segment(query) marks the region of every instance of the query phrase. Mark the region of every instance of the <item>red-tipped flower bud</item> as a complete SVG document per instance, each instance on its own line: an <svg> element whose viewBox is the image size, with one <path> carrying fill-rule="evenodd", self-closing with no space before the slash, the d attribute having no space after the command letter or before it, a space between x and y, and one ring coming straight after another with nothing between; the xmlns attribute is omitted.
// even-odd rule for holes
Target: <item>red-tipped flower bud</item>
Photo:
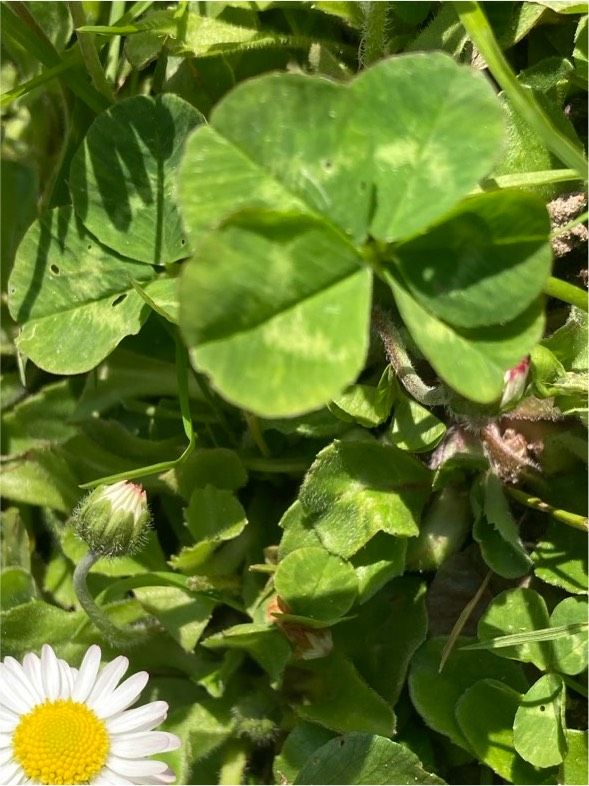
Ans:
<svg viewBox="0 0 589 786"><path fill-rule="evenodd" d="M109 485L100 485L83 499L74 513L72 522L75 530L94 552L106 556L118 556L135 552L142 546L151 519L146 499L146 494L140 485L125 481Z"/></svg>

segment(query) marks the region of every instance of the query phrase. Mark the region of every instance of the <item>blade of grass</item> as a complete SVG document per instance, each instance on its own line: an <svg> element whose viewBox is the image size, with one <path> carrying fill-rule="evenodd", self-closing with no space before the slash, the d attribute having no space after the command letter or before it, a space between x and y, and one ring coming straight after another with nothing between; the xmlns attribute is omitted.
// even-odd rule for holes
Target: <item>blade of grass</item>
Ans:
<svg viewBox="0 0 589 786"><path fill-rule="evenodd" d="M82 3L69 0L68 6L74 25L79 45L85 65L95 87L110 103L114 102L114 95L112 89L107 80L101 64L92 34L82 32L78 29L84 26L86 19L84 9Z"/></svg>
<svg viewBox="0 0 589 786"><path fill-rule="evenodd" d="M535 98L532 92L517 79L502 51L496 39L492 29L479 3L475 2L455 2L454 7L461 22L486 63L492 75L505 92L515 110L535 129L546 145L564 164L578 172L584 181L587 177L587 162L583 154L569 139L556 129Z"/></svg>
<svg viewBox="0 0 589 786"><path fill-rule="evenodd" d="M537 642L554 640L566 637L589 630L589 623L585 622L581 622L562 626L557 626L550 628L541 629L519 634L512 634L498 637L460 647L460 651L469 650L491 650L514 646L531 642Z"/></svg>
<svg viewBox="0 0 589 786"><path fill-rule="evenodd" d="M494 572L489 571L475 594L463 609L452 629L445 644L441 655L438 673L441 673L465 625L482 596L488 585Z"/></svg>
<svg viewBox="0 0 589 786"><path fill-rule="evenodd" d="M37 88L49 82L71 68L78 66L82 61L80 53L73 53L69 56L66 56L61 63L51 68L44 69L41 74L31 79L0 95L0 107L4 108L9 105L14 101L26 95Z"/></svg>
<svg viewBox="0 0 589 786"><path fill-rule="evenodd" d="M42 64L48 68L52 68L61 65L63 59L37 24L23 2L0 3L0 27L3 39L6 37L25 49ZM61 74L60 78L67 87L96 113L100 113L109 106L109 102L86 79L85 74L78 70L68 69Z"/></svg>

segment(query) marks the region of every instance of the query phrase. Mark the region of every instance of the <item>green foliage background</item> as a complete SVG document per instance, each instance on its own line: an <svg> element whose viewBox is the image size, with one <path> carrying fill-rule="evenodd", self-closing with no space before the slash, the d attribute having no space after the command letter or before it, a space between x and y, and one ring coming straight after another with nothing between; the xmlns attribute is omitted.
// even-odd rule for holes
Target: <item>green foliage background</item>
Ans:
<svg viewBox="0 0 589 786"><path fill-rule="evenodd" d="M2 654L20 657L48 642L74 666L94 641L108 659L121 651L152 676L144 697L169 701L168 727L184 740L181 750L167 755L180 783L586 783L587 565L586 473L587 297L582 287L587 69L587 6L576 2L180 2L2 3ZM87 585L111 628L91 623L74 592L73 571L88 550L73 531L71 513L89 486L138 478L148 492L155 527L140 553L95 562Z"/></svg>

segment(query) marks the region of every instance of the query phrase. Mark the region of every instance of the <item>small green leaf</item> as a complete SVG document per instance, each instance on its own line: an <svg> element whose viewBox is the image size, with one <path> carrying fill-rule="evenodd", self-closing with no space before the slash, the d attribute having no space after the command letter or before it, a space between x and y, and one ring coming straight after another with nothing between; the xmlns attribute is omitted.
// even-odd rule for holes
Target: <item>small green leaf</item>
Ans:
<svg viewBox="0 0 589 786"><path fill-rule="evenodd" d="M588 637L587 630L569 636L557 639L552 642L552 649L555 669L562 673L572 675L582 673L588 666ZM587 624L588 614L588 602L586 598L576 597L568 597L561 601L554 609L550 617L550 626L555 627L583 623Z"/></svg>
<svg viewBox="0 0 589 786"><path fill-rule="evenodd" d="M568 751L559 772L559 782L567 785L580 784L584 784L589 781L588 764L588 732L575 729L566 729L566 735L568 747Z"/></svg>
<svg viewBox="0 0 589 786"><path fill-rule="evenodd" d="M359 733L350 733L327 743L317 750L304 765L295 779L294 784L377 784L381 785L396 784L441 784L445 782L436 775L426 771L415 754L405 746L384 737Z"/></svg>
<svg viewBox="0 0 589 786"><path fill-rule="evenodd" d="M279 754L275 757L273 765L273 774L277 783L293 783L299 771L306 763L311 755L336 735L336 734L316 724L305 722L300 722L295 725L286 738Z"/></svg>
<svg viewBox="0 0 589 786"><path fill-rule="evenodd" d="M521 561L522 565L526 564L529 570L532 564L531 560L521 541L518 528L510 508L500 480L494 472L488 471L485 476L483 490L483 509L485 518L506 543L510 546L513 552ZM501 570L496 570L502 575Z"/></svg>
<svg viewBox="0 0 589 786"><path fill-rule="evenodd" d="M172 179L179 161L187 135L204 120L201 114L184 100L172 94L162 94L155 97L135 96L118 102L96 118L72 162L69 181L75 212L90 232L103 243L128 258L151 264L170 263L189 255L178 209L175 203Z"/></svg>
<svg viewBox="0 0 589 786"><path fill-rule="evenodd" d="M399 390L395 401L394 416L391 426L387 433L388 440L394 445L403 450L411 452L419 452L432 450L442 438L446 431L446 426L430 411L413 399L405 395Z"/></svg>
<svg viewBox="0 0 589 786"><path fill-rule="evenodd" d="M356 573L359 588L358 597L359 604L363 604L371 598L386 584L392 579L403 574L405 567L405 560L409 539L396 537L383 532L379 532L350 559Z"/></svg>
<svg viewBox="0 0 589 786"><path fill-rule="evenodd" d="M198 253L183 269L180 293L180 322L196 368L206 372L223 396L237 405L267 417L291 416L318 408L333 398L361 371L367 349L371 278L354 247L323 222L300 215L255 211L236 215L198 244Z"/></svg>
<svg viewBox="0 0 589 786"><path fill-rule="evenodd" d="M239 457L234 451L224 448L215 448L203 449L196 449L196 450L174 470L180 492L185 499L189 500L193 490L198 487L202 488L210 484L219 489L227 489L231 491L236 491L247 483L247 473Z"/></svg>
<svg viewBox="0 0 589 786"><path fill-rule="evenodd" d="M371 687L375 690L393 706L397 703L405 683L408 669L415 652L425 639L427 630L426 595L426 584L415 576L404 576L394 580L362 606L359 613L355 619L343 622L332 630L335 650L345 652Z"/></svg>
<svg viewBox="0 0 589 786"><path fill-rule="evenodd" d="M586 594L588 589L588 574L587 535L581 531L563 525L557 521L550 521L543 536L537 544L532 556L535 575L544 582L561 588L570 593L579 594Z"/></svg>
<svg viewBox="0 0 589 786"><path fill-rule="evenodd" d="M441 655L448 637L437 637L427 641L414 656L409 673L409 690L414 705L429 727L449 737L451 741L469 751L473 750L456 719L454 713L457 702L464 692L478 681L487 678L496 680L521 693L527 689L527 682L520 664L498 659L493 653L463 651L456 649L451 653L441 674L439 670ZM457 646L468 643L470 639L458 638Z"/></svg>
<svg viewBox="0 0 589 786"><path fill-rule="evenodd" d="M394 447L380 444L374 441L335 441L319 453L302 486L299 497L304 513L310 518L314 529L324 546L334 553L347 557L352 556L379 531L404 537L418 534L417 519L430 491L431 473L425 466L408 454Z"/></svg>
<svg viewBox="0 0 589 786"><path fill-rule="evenodd" d="M144 587L134 589L134 593L146 612L153 615L186 652L191 652L199 640L209 621L213 610L216 605L214 601L202 596L195 596L190 593L174 587L165 587Z"/></svg>
<svg viewBox="0 0 589 786"><path fill-rule="evenodd" d="M65 441L76 434L76 428L69 422L76 406L76 398L70 381L64 380L44 387L35 394L28 397L2 416L2 427L3 453L18 453L36 447L41 447L50 443L57 444Z"/></svg>
<svg viewBox="0 0 589 786"><path fill-rule="evenodd" d="M277 684L280 680L285 667L291 656L291 648L286 639L274 626L250 623L245 623L222 629L220 633L210 636L202 642L203 646L212 649L230 649L245 650L269 674L273 684Z"/></svg>
<svg viewBox="0 0 589 786"><path fill-rule="evenodd" d="M3 611L33 600L37 596L34 580L28 571L21 567L15 566L3 567L0 577L0 604Z"/></svg>
<svg viewBox="0 0 589 786"><path fill-rule="evenodd" d="M525 310L541 293L550 274L552 254L548 239L550 224L546 208L541 200L524 192L496 191L467 198L448 216L426 233L400 244L394 251L394 259L411 293L425 309L446 322L459 327L473 328L512 320Z"/></svg>
<svg viewBox="0 0 589 786"><path fill-rule="evenodd" d="M523 696L516 714L513 728L515 748L522 758L538 767L548 767L562 763L567 750L567 746L564 728L565 690L562 678L555 674L545 674Z"/></svg>
<svg viewBox="0 0 589 786"><path fill-rule="evenodd" d="M481 641L504 635L517 634L549 627L548 611L543 597L534 590L526 588L515 588L503 592L496 596L486 609L478 624L478 636ZM514 647L503 647L493 651L497 656L533 663L540 669L545 670L551 666L551 644L539 642L527 642Z"/></svg>
<svg viewBox="0 0 589 786"><path fill-rule="evenodd" d="M521 698L520 694L504 684L493 679L484 679L476 683L462 694L457 704L455 713L462 731L478 758L502 778L514 784L536 784L553 782L551 777L554 773L542 773L521 758L515 750L513 739L513 722Z"/></svg>
<svg viewBox="0 0 589 786"><path fill-rule="evenodd" d="M478 403L491 403L500 397L503 387L504 373L525 356L540 339L544 328L544 317L541 301L537 301L515 319L502 325L467 329L453 327L443 322L420 305L399 282L390 278L390 283L401 315L417 345L442 379L460 394Z"/></svg>
<svg viewBox="0 0 589 786"><path fill-rule="evenodd" d="M62 207L49 212L31 226L19 247L9 283L9 306L12 317L22 326L17 345L35 364L48 371L59 374L78 374L92 369L111 352L126 335L137 333L150 311L131 284L132 278L143 282L147 292L154 273L151 267L116 254L100 244L88 233L74 216L71 207Z"/></svg>
<svg viewBox="0 0 589 786"><path fill-rule="evenodd" d="M59 449L31 450L25 458L12 461L2 468L2 496L6 499L19 503L43 506L69 514L81 495L77 479L72 472L70 466Z"/></svg>
<svg viewBox="0 0 589 786"><path fill-rule="evenodd" d="M286 603L293 614L307 616L321 620L332 620L345 615L355 601L358 591L358 580L350 563L318 547L298 548L286 556L279 564L274 577L274 584L278 594Z"/></svg>
<svg viewBox="0 0 589 786"><path fill-rule="evenodd" d="M326 658L303 662L292 672L304 700L294 706L299 718L316 723L337 732L362 731L389 736L393 733L395 725L395 716L389 704L365 682L351 662L339 653L334 652Z"/></svg>
<svg viewBox="0 0 589 786"><path fill-rule="evenodd" d="M186 513L186 522L189 530L197 542L218 542L231 539L238 536L243 530L247 523L245 512L239 502L231 491L224 489L220 489L208 484L205 488L196 488L192 493Z"/></svg>
<svg viewBox="0 0 589 786"><path fill-rule="evenodd" d="M378 386L359 384L353 385L348 388L329 405L330 410L339 418L348 422L355 422L367 428L373 428L385 421L389 415L395 394L394 388L390 380L390 371L388 367L383 374Z"/></svg>

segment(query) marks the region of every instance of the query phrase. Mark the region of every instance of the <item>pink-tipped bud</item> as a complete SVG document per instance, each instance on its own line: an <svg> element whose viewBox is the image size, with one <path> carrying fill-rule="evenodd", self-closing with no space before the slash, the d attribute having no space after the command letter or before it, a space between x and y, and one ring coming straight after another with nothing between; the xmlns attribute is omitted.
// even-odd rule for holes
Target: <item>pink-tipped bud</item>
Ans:
<svg viewBox="0 0 589 786"><path fill-rule="evenodd" d="M521 398L525 390L530 363L530 357L526 356L515 366L506 372L504 378L504 389L500 405L502 409L518 402Z"/></svg>
<svg viewBox="0 0 589 786"><path fill-rule="evenodd" d="M118 556L132 553L138 550L142 544L151 519L145 493L141 486L127 481L123 481L110 485L101 485L88 494L81 502L71 518L75 530L94 552L106 556Z"/></svg>

